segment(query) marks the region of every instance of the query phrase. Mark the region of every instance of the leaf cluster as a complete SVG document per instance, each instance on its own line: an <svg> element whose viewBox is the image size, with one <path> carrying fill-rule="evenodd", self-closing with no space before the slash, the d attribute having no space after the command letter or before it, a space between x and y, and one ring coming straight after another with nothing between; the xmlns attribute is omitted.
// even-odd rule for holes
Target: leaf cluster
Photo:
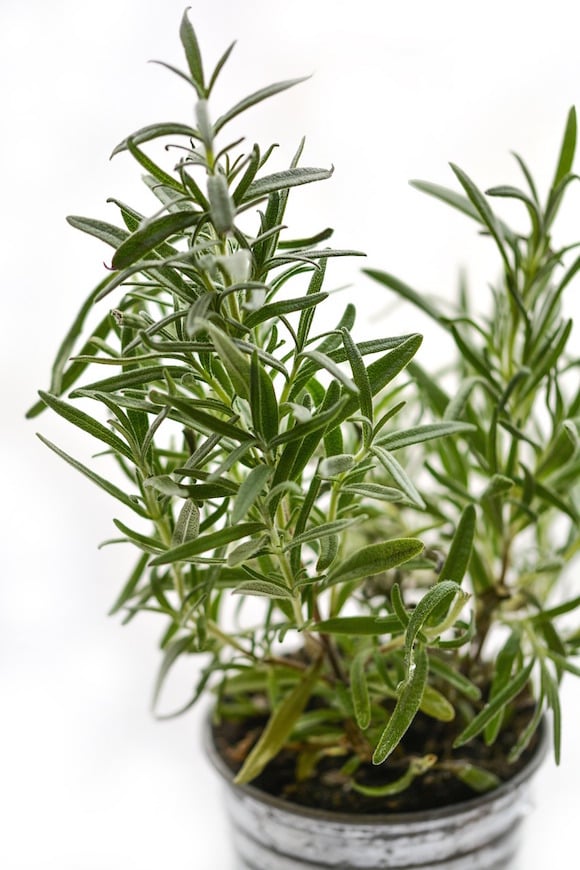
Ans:
<svg viewBox="0 0 580 870"><path fill-rule="evenodd" d="M358 765L404 755L403 738L419 712L444 723L457 719L457 747L481 733L492 743L536 665L541 673L538 712L513 754L523 752L547 703L559 722L558 684L576 640L563 637L556 620L580 601L546 606L551 587L577 549L578 397L566 394L562 381L577 376L577 362L565 353L570 330L560 311L562 291L574 275L580 259L554 280L566 250L552 251L549 230L570 179L575 128L570 120L549 201L542 210L522 160L531 194L500 188L491 193L523 200L532 223L529 237L514 233L495 217L486 199L460 170L455 170L466 197L424 183L419 186L475 218L499 248L504 271L488 318L476 323L464 294L458 316L452 319L392 275L368 273L429 313L446 329L458 348L457 389L449 392L413 360L422 342L417 333L366 340L356 337L356 308L348 303L332 329L317 330L317 310L328 300L327 263L358 252L326 247L333 230L290 236L284 221L292 189L331 178L332 169L302 166L303 141L287 169L266 170L275 150L224 138L231 120L299 83L302 78L263 87L212 121L212 92L233 47L228 48L208 77L192 24L185 14L179 30L188 70L169 68L194 89L196 126L169 121L137 130L113 150L136 161L157 205L149 217L115 198L117 224L74 215L68 223L114 249L110 269L82 306L58 349L49 386L28 414L32 418L47 408L92 437L102 451L90 468L40 435L49 448L118 502L113 543L129 544L136 552L135 564L112 607L127 623L143 610L160 614L162 661L153 696L157 710L165 680L176 660L192 655L198 662L192 694L176 713L189 709L207 689L216 691L218 716L247 717L268 711L266 728L237 775L240 782L252 781L285 745L297 747L297 776L310 777L326 755L343 756L348 787L364 789L355 779ZM410 758L405 775L377 790L377 798L402 789L442 760ZM498 784L491 775L458 758L445 768L478 790ZM492 677L485 667L484 643L495 622L510 630ZM167 143L166 154L180 154L176 165L164 166L148 153L155 139ZM94 305L107 297L115 306L90 327ZM518 545L532 531L537 537L532 557ZM554 516L569 523L564 537L553 535Z"/></svg>

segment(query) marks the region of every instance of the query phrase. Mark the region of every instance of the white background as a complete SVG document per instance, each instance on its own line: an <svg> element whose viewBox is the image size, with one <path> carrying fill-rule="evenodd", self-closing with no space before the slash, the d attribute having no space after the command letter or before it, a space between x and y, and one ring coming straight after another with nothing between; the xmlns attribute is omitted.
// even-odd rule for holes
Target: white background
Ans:
<svg viewBox="0 0 580 870"><path fill-rule="evenodd" d="M130 157L106 158L116 143L140 126L160 120L191 121L192 94L184 83L146 60L156 57L183 66L178 30L183 4L174 0L51 0L2 0L0 7L0 105L2 281L2 582L0 620L2 715L0 722L0 866L6 870L149 870L156 868L226 870L232 867L217 781L203 760L199 738L202 709L180 719L158 724L148 713L148 700L159 657L156 647L160 626L145 617L123 629L105 614L119 588L127 562L120 549L97 550L97 544L112 534L110 500L54 457L33 436L37 427L78 457L87 457L91 447L52 418L25 424L23 414L47 379L48 366L73 312L102 274L102 262L111 252L66 226L68 212L115 220L107 195L145 204ZM420 289L452 298L460 265L466 264L474 287L483 293L495 267L488 248L468 221L406 186L411 176L453 184L447 161L457 162L482 186L520 182L510 148L526 155L544 191L552 175L567 110L580 96L577 3L560 0L545 2L424 2L224 0L194 4L192 15L209 66L233 39L240 40L217 93L217 112L271 81L313 73L311 81L246 115L243 128L250 140L281 143L280 162L287 161L303 132L307 137L306 164L337 167L332 181L295 194L292 216L299 235L334 225L336 244L366 250L369 265L390 270ZM577 866L569 851L577 844L580 686L569 679L565 687L564 764L558 771L548 762L537 779L537 810L530 823L519 870L539 870L551 861L564 868ZM414 313L394 307L383 290L357 275L359 263L340 263L330 275L336 286L350 281L361 312L359 333L425 330L422 364L434 365L440 337ZM577 239L579 198L576 190L561 224L561 242ZM193 674L178 669L165 702L186 698ZM570 313L579 315L578 286L570 294Z"/></svg>

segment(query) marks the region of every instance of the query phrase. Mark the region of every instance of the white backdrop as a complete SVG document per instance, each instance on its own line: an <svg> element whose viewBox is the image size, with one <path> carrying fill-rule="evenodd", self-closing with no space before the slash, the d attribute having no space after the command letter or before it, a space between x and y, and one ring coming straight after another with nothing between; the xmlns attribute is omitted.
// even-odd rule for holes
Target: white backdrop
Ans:
<svg viewBox="0 0 580 870"><path fill-rule="evenodd" d="M183 8L178 0L51 0L3 0L0 6L1 210L3 263L2 418L2 583L0 617L2 696L0 791L0 867L10 870L232 869L217 783L203 761L198 734L202 710L164 724L154 721L147 708L158 659L156 621L143 618L123 629L106 615L127 566L120 549L96 549L112 532L109 500L57 460L33 436L37 427L77 456L88 456L90 447L52 418L25 424L22 415L46 380L47 369L73 309L100 278L107 251L63 222L68 212L115 220L107 195L139 203L138 172L123 155L108 163L108 153L127 133L156 120L190 121L193 102L186 84L146 60L156 58L183 65L177 30ZM525 155L545 189L551 177L567 111L580 95L577 4L566 0L466 3L459 0L357 1L222 0L195 4L191 12L205 55L213 61L234 38L240 40L218 90L218 110L271 81L313 73L312 80L247 114L244 127L257 142L279 142L286 161L303 132L307 137L306 163L337 167L332 181L294 194L293 225L303 233L334 225L336 244L366 250L369 265L390 270L420 289L451 296L460 266L466 263L474 286L484 288L494 269L486 243L469 222L407 187L412 176L452 185L448 161L457 162L482 186L520 182L510 148ZM540 870L551 860L563 868L576 866L569 852L577 843L580 687L568 679L565 689L564 765L557 771L549 762L537 779L537 811L530 824L519 870ZM437 355L437 335L415 315L391 305L385 293L358 274L359 263L340 263L331 274L336 285L353 281L363 329L388 333L424 329L423 364ZM573 240L579 214L577 190L561 224L562 239ZM192 677L184 668L174 674L167 703L186 696ZM570 313L580 314L577 289Z"/></svg>

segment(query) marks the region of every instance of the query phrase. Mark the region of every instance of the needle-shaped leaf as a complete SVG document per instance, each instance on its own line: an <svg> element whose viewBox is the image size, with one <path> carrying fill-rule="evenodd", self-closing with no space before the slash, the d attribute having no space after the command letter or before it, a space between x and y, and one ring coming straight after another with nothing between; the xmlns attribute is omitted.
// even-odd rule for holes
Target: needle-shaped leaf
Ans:
<svg viewBox="0 0 580 870"><path fill-rule="evenodd" d="M269 319L276 318L293 312L315 307L328 298L329 294L324 292L303 296L295 299L281 300L265 305L248 315L244 321L244 325L249 328L253 328L259 324Z"/></svg>
<svg viewBox="0 0 580 870"><path fill-rule="evenodd" d="M168 674L177 660L183 655L193 651L195 640L193 636L189 635L185 635L175 640L166 647L159 671L155 682L151 706L153 712L156 709L162 689Z"/></svg>
<svg viewBox="0 0 580 870"><path fill-rule="evenodd" d="M169 122L148 125L141 128L120 142L111 153L111 157L128 149L128 143L129 139L137 145L165 136L172 135L177 135L186 136L189 138L198 136L198 132L192 127L181 123Z"/></svg>
<svg viewBox="0 0 580 870"><path fill-rule="evenodd" d="M554 191L567 175L571 172L573 164L576 147L577 135L577 120L575 107L571 107L568 114L565 130L554 178L550 189Z"/></svg>
<svg viewBox="0 0 580 870"><path fill-rule="evenodd" d="M423 543L417 539L411 538L399 538L380 543L372 544L362 548L348 557L328 574L326 585L330 586L340 583L349 582L380 573L397 566L419 555L423 548Z"/></svg>
<svg viewBox="0 0 580 870"><path fill-rule="evenodd" d="M307 670L302 678L277 706L272 713L258 741L250 753L234 780L238 784L248 783L257 777L262 771L268 762L275 757L283 746L306 705L319 678L321 668L321 664L317 663Z"/></svg>
<svg viewBox="0 0 580 870"><path fill-rule="evenodd" d="M513 667L521 647L521 639L517 632L512 631L495 659L495 665L489 695L489 700L493 699L508 683L512 675ZM484 730L484 738L487 745L492 745L495 741L501 728L504 717L504 710L500 710L493 719L488 722Z"/></svg>
<svg viewBox="0 0 580 870"><path fill-rule="evenodd" d="M54 452L74 468L79 471L105 491L143 517L148 516L147 512L136 499L136 497L131 497L118 487L106 479L98 475L90 469L66 453L41 435L37 433L40 440Z"/></svg>
<svg viewBox="0 0 580 870"><path fill-rule="evenodd" d="M124 240L129 236L129 232L106 222L80 216L70 215L66 219L70 226L96 238L117 249Z"/></svg>
<svg viewBox="0 0 580 870"><path fill-rule="evenodd" d="M266 465L258 465L250 471L240 487L238 491L232 512L232 523L235 524L244 518L259 496L272 473L272 469Z"/></svg>
<svg viewBox="0 0 580 870"><path fill-rule="evenodd" d="M383 785L375 786L367 786L353 781L351 784L352 789L357 792L368 797L377 798L383 798L399 794L407 790L414 780L428 771L437 762L437 756L432 754L417 758L412 758L406 771L402 776Z"/></svg>
<svg viewBox="0 0 580 870"><path fill-rule="evenodd" d="M387 450L392 451L433 439L461 433L471 432L476 429L472 424L454 421L425 424L389 433L378 438L377 444Z"/></svg>
<svg viewBox="0 0 580 870"><path fill-rule="evenodd" d="M180 37L185 53L190 73L200 97L205 96L205 91L202 59L196 34L185 10L180 27Z"/></svg>
<svg viewBox="0 0 580 870"><path fill-rule="evenodd" d="M468 504L463 510L444 563L439 574L441 580L452 580L459 585L462 581L470 561L475 532L476 512L473 504Z"/></svg>
<svg viewBox="0 0 580 870"><path fill-rule="evenodd" d="M184 503L180 511L173 531L171 543L173 547L195 539L199 535L200 515L200 510L195 501L188 499Z"/></svg>
<svg viewBox="0 0 580 870"><path fill-rule="evenodd" d="M159 540L142 534L130 528L118 519L114 519L113 521L117 528L126 536L128 540L132 542L138 547L148 553L156 554L163 549L163 543Z"/></svg>
<svg viewBox="0 0 580 870"><path fill-rule="evenodd" d="M112 265L115 270L124 269L132 265L146 254L154 250L157 246L171 237L182 232L198 223L202 213L198 211L185 211L164 215L146 223L127 238L117 249L112 261Z"/></svg>
<svg viewBox="0 0 580 870"><path fill-rule="evenodd" d="M314 526L298 535L293 536L290 542L286 545L285 550L289 551L296 547L334 535L355 524L358 520L352 517L333 521Z"/></svg>
<svg viewBox="0 0 580 870"><path fill-rule="evenodd" d="M403 493L414 506L425 509L425 503L415 486L402 466L390 452L382 447L375 445L371 448L372 454L376 457Z"/></svg>
<svg viewBox="0 0 580 870"><path fill-rule="evenodd" d="M400 633L403 628L399 619L394 614L385 617L361 616L335 617L312 624L308 629L314 632L352 636L361 635L379 636L383 634Z"/></svg>
<svg viewBox="0 0 580 870"><path fill-rule="evenodd" d="M140 556L134 568L131 572L125 584L108 613L110 616L115 614L136 594L136 590L140 580L144 573L149 560L149 556L147 552L143 552Z"/></svg>
<svg viewBox="0 0 580 870"><path fill-rule="evenodd" d="M345 350L351 369L354 382L358 388L360 412L367 422L363 422L363 443L368 447L370 443L374 414L371 385L368 373L361 354L348 329L344 328L341 331Z"/></svg>
<svg viewBox="0 0 580 870"><path fill-rule="evenodd" d="M235 390L241 398L249 399L250 395L250 358L238 348L233 340L224 332L212 323L208 322L204 325L224 366Z"/></svg>
<svg viewBox="0 0 580 870"><path fill-rule="evenodd" d="M399 489L379 484L369 483L359 483L357 484L347 484L342 487L342 491L356 494L366 498L390 502L395 502L403 500L403 495Z"/></svg>
<svg viewBox="0 0 580 870"><path fill-rule="evenodd" d="M451 163L451 168L461 184L483 223L489 230L497 245L507 269L511 268L508 256L505 248L501 225L492 211L484 195L479 189L468 175L455 164Z"/></svg>
<svg viewBox="0 0 580 870"><path fill-rule="evenodd" d="M264 523L247 522L249 523L240 523L235 526L228 526L216 532L200 535L194 539L169 549L151 562L152 565L169 564L178 561L187 561L203 553L221 548L232 542L264 530Z"/></svg>
<svg viewBox="0 0 580 870"><path fill-rule="evenodd" d="M491 720L511 701L522 691L528 682L534 665L533 658L525 668L509 681L507 685L499 692L467 726L456 739L453 744L454 748L462 746L482 731Z"/></svg>
<svg viewBox="0 0 580 870"><path fill-rule="evenodd" d="M60 416L79 428L106 444L117 453L132 461L134 458L130 447L108 428L88 414L59 398L43 391L39 391L39 395L43 402Z"/></svg>
<svg viewBox="0 0 580 870"><path fill-rule="evenodd" d="M357 654L353 658L350 670L350 682L352 699L356 722L360 729L365 730L369 727L371 719L371 709L369 691L367 682L365 669L369 654L368 650L363 650Z"/></svg>
<svg viewBox="0 0 580 870"><path fill-rule="evenodd" d="M287 587L273 582L269 579L261 580L249 580L242 583L233 590L233 594L246 595L251 595L273 599L280 599L293 600L293 594Z"/></svg>
<svg viewBox="0 0 580 870"><path fill-rule="evenodd" d="M253 180L246 190L242 200L238 198L237 201L246 201L257 199L266 196L275 191L285 190L292 187L324 180L330 178L333 173L333 169L305 167L298 167L291 169L285 170Z"/></svg>
<svg viewBox="0 0 580 870"><path fill-rule="evenodd" d="M445 606L445 613L457 594L461 592L461 587L455 582L448 580L443 580L432 587L420 600L412 611L405 635L405 655L408 668L413 666L413 649L417 636L432 614L441 607Z"/></svg>
<svg viewBox="0 0 580 870"><path fill-rule="evenodd" d="M374 752L372 760L375 765L383 763L391 754L405 735L420 707L428 675L428 657L424 648L420 645L416 651L414 665L400 689L396 705L380 738Z"/></svg>
<svg viewBox="0 0 580 870"><path fill-rule="evenodd" d="M222 128L226 124L235 117L251 107L266 99L307 80L308 76L295 79L283 81L270 85L253 93L236 104L233 107L218 118L214 125L216 135Z"/></svg>
<svg viewBox="0 0 580 870"><path fill-rule="evenodd" d="M390 289L402 298L414 305L425 313L441 326L447 326L450 318L446 316L437 307L435 303L430 301L426 295L415 290L391 274L381 270L371 269L362 269L364 273L374 280Z"/></svg>

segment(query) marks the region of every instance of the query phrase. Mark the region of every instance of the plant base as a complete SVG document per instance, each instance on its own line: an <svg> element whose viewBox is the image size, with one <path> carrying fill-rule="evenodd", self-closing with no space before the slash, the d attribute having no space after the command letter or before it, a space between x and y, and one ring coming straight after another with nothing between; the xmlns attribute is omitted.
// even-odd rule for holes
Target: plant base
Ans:
<svg viewBox="0 0 580 870"><path fill-rule="evenodd" d="M531 808L529 792L531 778L545 755L547 742L545 725L534 755L524 769L493 792L450 807L404 814L361 816L333 813L297 806L264 793L251 786L233 785L233 775L215 748L208 722L206 743L211 762L226 782L225 795L237 856L237 870L369 870L420 870L506 870L518 847L522 821Z"/></svg>

